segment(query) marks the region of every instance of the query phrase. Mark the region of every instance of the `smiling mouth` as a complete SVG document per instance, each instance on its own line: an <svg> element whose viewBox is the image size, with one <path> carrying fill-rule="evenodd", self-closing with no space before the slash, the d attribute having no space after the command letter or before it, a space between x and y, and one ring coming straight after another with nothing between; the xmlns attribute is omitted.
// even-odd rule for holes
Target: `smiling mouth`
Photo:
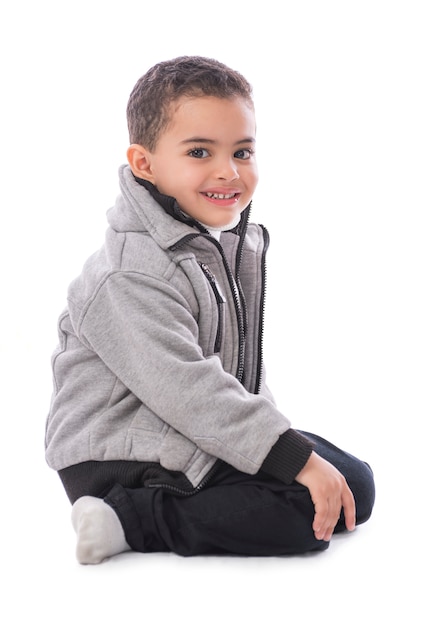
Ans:
<svg viewBox="0 0 427 626"><path fill-rule="evenodd" d="M215 199L223 200L226 199L232 199L239 195L240 194L234 193L225 194L221 193L216 193L206 192L205 195L210 198Z"/></svg>

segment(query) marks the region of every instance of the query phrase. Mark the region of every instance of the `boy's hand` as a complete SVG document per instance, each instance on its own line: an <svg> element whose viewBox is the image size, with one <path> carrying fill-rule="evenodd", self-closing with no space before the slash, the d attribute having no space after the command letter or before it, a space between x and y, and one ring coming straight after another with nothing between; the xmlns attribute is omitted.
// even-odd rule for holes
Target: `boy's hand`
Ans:
<svg viewBox="0 0 427 626"><path fill-rule="evenodd" d="M334 466L313 451L306 464L294 480L308 488L315 508L315 514L312 526L316 539L326 541L330 540L343 507L346 527L349 531L354 530L356 517L354 497L344 477Z"/></svg>

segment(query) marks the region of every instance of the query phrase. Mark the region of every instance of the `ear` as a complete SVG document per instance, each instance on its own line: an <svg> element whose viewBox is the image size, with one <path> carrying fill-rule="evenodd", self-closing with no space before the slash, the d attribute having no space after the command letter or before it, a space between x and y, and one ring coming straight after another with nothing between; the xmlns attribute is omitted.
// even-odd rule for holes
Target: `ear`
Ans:
<svg viewBox="0 0 427 626"><path fill-rule="evenodd" d="M144 147L138 144L131 144L127 151L127 159L133 173L137 177L145 179L154 184L154 177L151 168L151 153Z"/></svg>

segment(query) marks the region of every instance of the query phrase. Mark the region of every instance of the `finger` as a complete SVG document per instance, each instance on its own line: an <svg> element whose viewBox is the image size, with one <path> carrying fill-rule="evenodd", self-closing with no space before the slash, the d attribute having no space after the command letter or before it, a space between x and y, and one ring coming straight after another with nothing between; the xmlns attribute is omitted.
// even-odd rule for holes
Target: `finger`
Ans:
<svg viewBox="0 0 427 626"><path fill-rule="evenodd" d="M313 529L316 539L328 541L331 536L336 523L336 515L334 511L335 506L331 506L330 502L327 499L321 506L315 507L315 516L313 522Z"/></svg>
<svg viewBox="0 0 427 626"><path fill-rule="evenodd" d="M324 524L315 528L314 532L316 539L320 540L329 541L331 538L338 520L337 516L333 516L333 518L328 517Z"/></svg>
<svg viewBox="0 0 427 626"><path fill-rule="evenodd" d="M342 501L341 496L335 496L337 497L328 498L321 502L322 504L315 505L315 509L316 513L313 522L313 529L317 539L322 540L329 541L331 538L337 523L339 519L342 507Z"/></svg>
<svg viewBox="0 0 427 626"><path fill-rule="evenodd" d="M315 534L316 538L322 538L324 533L327 526L328 514L328 509L329 509L327 500L313 502L315 511L312 527Z"/></svg>
<svg viewBox="0 0 427 626"><path fill-rule="evenodd" d="M343 506L345 522L347 530L351 531L355 529L356 523L356 509L354 497L349 487L343 494L342 501L342 506Z"/></svg>

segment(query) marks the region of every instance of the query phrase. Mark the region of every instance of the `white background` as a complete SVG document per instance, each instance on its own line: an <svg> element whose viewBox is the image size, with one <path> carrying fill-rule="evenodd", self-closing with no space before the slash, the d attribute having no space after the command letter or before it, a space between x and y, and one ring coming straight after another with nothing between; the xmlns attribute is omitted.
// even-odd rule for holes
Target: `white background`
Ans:
<svg viewBox="0 0 427 626"><path fill-rule="evenodd" d="M3 2L0 10L1 108L1 322L2 444L1 457L2 598L0 612L2 623L87 624L145 623L264 624L272 623L329 624L424 623L425 516L426 318L427 19L424 1L334 1L218 0L214 2L127 1ZM50 401L50 356L56 344L56 320L65 302L66 289L88 255L101 244L106 225L105 214L117 195L117 169L124 161L128 141L125 114L127 98L138 77L156 62L186 53L213 56L244 73L254 86L258 125L258 157L261 179L254 202L253 219L266 225L271 233L265 346L269 381L278 403L296 427L317 432L369 462L375 471L378 495L373 518L351 535L336 537L326 554L282 559L205 558L185 559L170 555L123 555L96 567L78 565L74 557L74 536L69 519L70 506L55 473L44 464L44 424Z"/></svg>

